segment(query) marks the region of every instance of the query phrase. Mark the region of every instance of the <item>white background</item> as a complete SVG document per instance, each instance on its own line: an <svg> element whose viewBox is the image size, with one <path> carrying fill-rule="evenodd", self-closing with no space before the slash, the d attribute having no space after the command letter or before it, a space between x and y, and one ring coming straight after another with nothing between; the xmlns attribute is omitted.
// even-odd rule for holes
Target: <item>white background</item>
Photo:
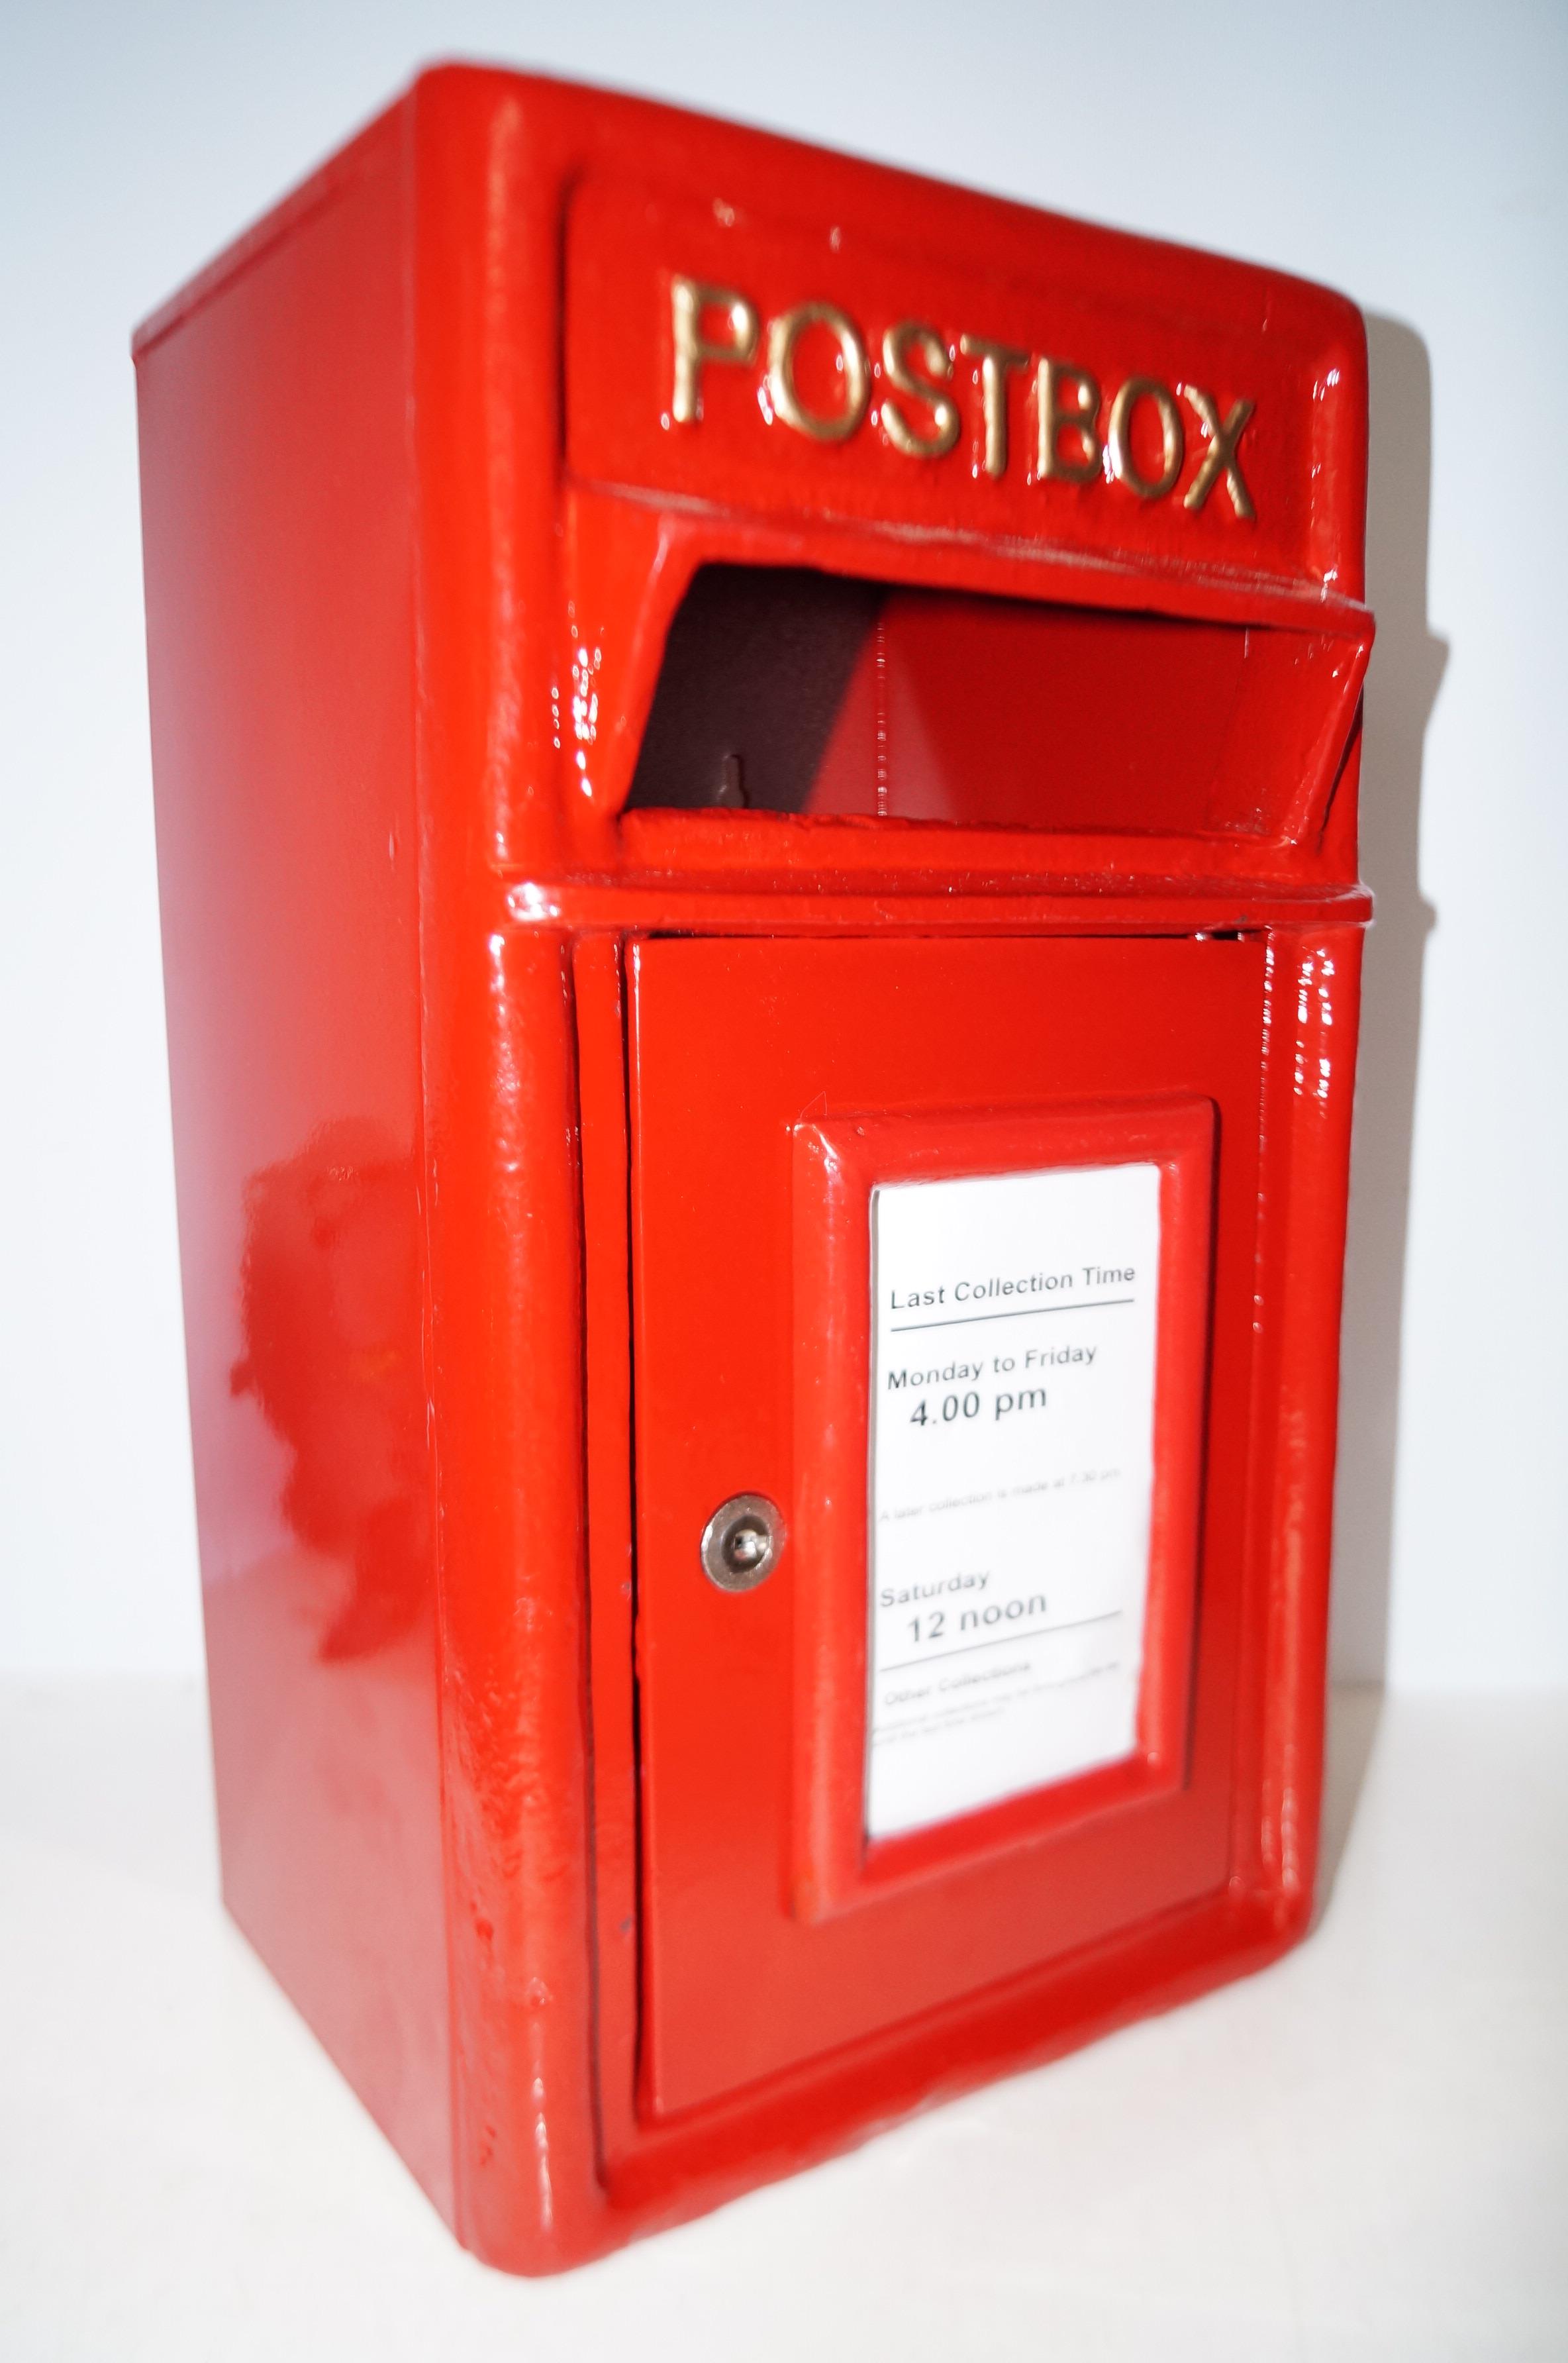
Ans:
<svg viewBox="0 0 1568 2363"><path fill-rule="evenodd" d="M1273 1969L912 2120L854 2153L558 2280L513 2282L464 2256L266 1972L216 1911L202 1703L194 1682L136 1680L0 1692L0 2346L6 2363L1561 2363L1568 2349L1568 1888L1561 1835L1568 1815L1568 1748L1558 1699L1336 1696L1330 1721L1322 1925Z"/></svg>
<svg viewBox="0 0 1568 2363"><path fill-rule="evenodd" d="M1339 284L1370 313L1374 379L1371 592L1382 627L1368 696L1365 870L1381 900L1370 960L1348 1299L1336 1647L1342 1670L1405 1686L1519 1686L1568 1680L1563 1016L1565 548L1568 12L1556 6L1203 7L798 3L789 9L463 5L463 0L270 0L266 8L0 0L0 1671L190 1672L200 1663L157 949L141 638L129 327L432 55L481 54L635 87L1118 224L1231 250Z"/></svg>

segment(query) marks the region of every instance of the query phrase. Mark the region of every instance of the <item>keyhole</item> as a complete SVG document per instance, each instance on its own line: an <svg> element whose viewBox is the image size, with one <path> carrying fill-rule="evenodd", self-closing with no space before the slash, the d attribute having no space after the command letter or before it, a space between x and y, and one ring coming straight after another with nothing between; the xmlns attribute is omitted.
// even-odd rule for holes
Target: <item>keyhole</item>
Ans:
<svg viewBox="0 0 1568 2363"><path fill-rule="evenodd" d="M750 1590L764 1581L777 1562L784 1539L783 1521L775 1504L760 1494L737 1494L723 1504L710 1519L701 1539L700 1555L704 1572L719 1589L736 1592Z"/></svg>

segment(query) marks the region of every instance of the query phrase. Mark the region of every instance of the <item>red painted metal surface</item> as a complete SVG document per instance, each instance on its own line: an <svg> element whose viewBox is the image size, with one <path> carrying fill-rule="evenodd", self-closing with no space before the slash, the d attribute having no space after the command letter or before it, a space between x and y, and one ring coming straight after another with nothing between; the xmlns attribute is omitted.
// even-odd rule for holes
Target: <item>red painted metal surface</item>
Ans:
<svg viewBox="0 0 1568 2363"><path fill-rule="evenodd" d="M491 72L432 73L140 333L149 638L182 1256L226 1895L237 1918L466 2243L511 2269L552 2271L831 2151L917 2102L1056 2051L1267 1959L1306 1927L1315 1861L1340 1273L1362 927L1355 859L1365 403L1361 324L1342 300L1275 274L1077 225L636 102ZM865 1282L812 1156L862 1119L857 1189L987 1139L1001 1167L1110 1137L1154 1141L1185 1231L1162 1313L1162 1542L1138 1763L867 1849L852 1795L862 1746ZM784 1502L794 1538L775 1577L743 1598L704 1585L695 1533L719 1497L744 1487ZM725 1322L743 1273L758 1317Z"/></svg>
<svg viewBox="0 0 1568 2363"><path fill-rule="evenodd" d="M1228 1874L1233 1671L1242 1566L1264 954L1256 942L881 944L649 944L634 950L634 1258L647 1912L649 2106L668 2115L1052 1962L1126 1925L1223 1887ZM1103 1161L1075 1144L1115 1128L1114 1156L1176 1153L1167 1133L1196 1099L1226 1143L1212 1193L1205 1158L1183 1178L1200 1201L1186 1233L1166 1239L1165 1419L1202 1401L1204 1364L1182 1349L1180 1307L1198 1297L1209 1329L1204 1613L1177 1781L1121 1766L871 1850L825 1925L817 1891L780 1911L805 1832L794 1792L827 1785L828 1852L843 1860L845 1814L858 1826L865 1724L867 1194L871 1178ZM692 1539L715 1503L745 1487L794 1504L793 1542L776 1578L742 1603L690 1577ZM801 1109L899 1110L908 1146L873 1137L860 1184L833 1158L852 1203L834 1226L860 1243L859 1270L821 1271L817 1248L833 1221L794 1170ZM1187 1691L1191 1610L1167 1672ZM827 1367L850 1402L812 1403ZM1078 1107L1066 1123L988 1112ZM1206 1268L1211 1208L1220 1247L1211 1291ZM834 1759L813 1781L807 1758L823 1752L822 1720ZM1184 1468L1182 1443L1165 1438L1165 1465Z"/></svg>
<svg viewBox="0 0 1568 2363"><path fill-rule="evenodd" d="M884 1099L894 1074L886 1054L904 1041L899 1114L848 1115L792 1124L790 1331L783 1348L794 1370L791 1587L795 1640L792 1813L767 1818L793 1831L790 1907L803 1920L931 1884L932 1875L991 1864L1003 1850L1030 1847L1016 1896L987 1914L969 1914L961 1890L943 1894L939 1907L993 1928L1026 1916L1061 1875L1034 1843L1110 1810L1177 1795L1187 1813L1200 1795L1191 1751L1196 1588L1210 1345L1217 1102L1197 1095L1118 1100L1111 1084L1120 1051L1155 1066L1184 1040L1170 1014L1223 1023L1224 987L1246 972L1230 943L1206 976L1181 957L1188 947L1056 946L971 946L939 971L878 947L878 971L848 1005L883 1008L869 1036ZM1160 1166L1162 1242L1145 1659L1138 1748L1127 1758L867 1848L862 1828L867 1742L866 1559L870 1503L871 1191L884 1182L1111 1165L1143 1159ZM854 1053L838 1004L829 1025L819 1002L815 1066L822 1078ZM1077 1103L1052 1092L1088 1049L1099 1095ZM993 993L1019 1006L1007 1033L987 1043ZM1064 1042L1064 1017L1093 1003L1085 1043ZM1246 1054L1253 1049L1254 997L1242 991L1241 1013ZM981 1114L969 1097L988 1071L993 1105ZM1214 1037L1191 1030L1184 1057L1190 1073L1198 1043ZM648 1159L645 1193L668 1181ZM658 1499L650 1469L642 1488L651 1513ZM1181 1843L1167 1828L1165 1876ZM751 1264L723 1274L733 1292ZM651 1284L638 1292L646 1315L655 1305ZM1060 1947L1025 1947L1029 1961Z"/></svg>

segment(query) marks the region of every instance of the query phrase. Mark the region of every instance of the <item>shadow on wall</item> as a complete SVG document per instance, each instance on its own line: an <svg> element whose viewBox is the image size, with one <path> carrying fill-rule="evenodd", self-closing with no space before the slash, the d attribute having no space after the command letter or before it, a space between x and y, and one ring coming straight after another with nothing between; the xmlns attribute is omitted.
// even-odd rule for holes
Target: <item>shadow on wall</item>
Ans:
<svg viewBox="0 0 1568 2363"><path fill-rule="evenodd" d="M1402 324L1369 315L1371 441L1367 549L1368 595L1379 627L1366 693L1362 802L1362 867L1376 898L1376 915L1367 949L1352 1173L1344 1309L1331 1661L1339 1680L1381 1682L1386 1673L1401 1363L1401 1335L1415 1093L1426 941L1437 917L1419 884L1419 826L1424 740L1449 652L1427 625L1427 576L1431 457L1431 392L1429 357L1420 338Z"/></svg>

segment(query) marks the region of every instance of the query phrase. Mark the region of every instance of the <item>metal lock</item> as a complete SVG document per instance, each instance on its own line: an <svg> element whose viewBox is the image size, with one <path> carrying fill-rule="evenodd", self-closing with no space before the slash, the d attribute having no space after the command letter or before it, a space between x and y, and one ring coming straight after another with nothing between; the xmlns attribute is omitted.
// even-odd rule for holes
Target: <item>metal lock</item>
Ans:
<svg viewBox="0 0 1568 2363"><path fill-rule="evenodd" d="M785 1533L781 1514L771 1501L757 1493L739 1493L727 1500L713 1513L701 1535L700 1552L703 1570L716 1588L732 1592L746 1592L760 1584L774 1569L782 1549Z"/></svg>

